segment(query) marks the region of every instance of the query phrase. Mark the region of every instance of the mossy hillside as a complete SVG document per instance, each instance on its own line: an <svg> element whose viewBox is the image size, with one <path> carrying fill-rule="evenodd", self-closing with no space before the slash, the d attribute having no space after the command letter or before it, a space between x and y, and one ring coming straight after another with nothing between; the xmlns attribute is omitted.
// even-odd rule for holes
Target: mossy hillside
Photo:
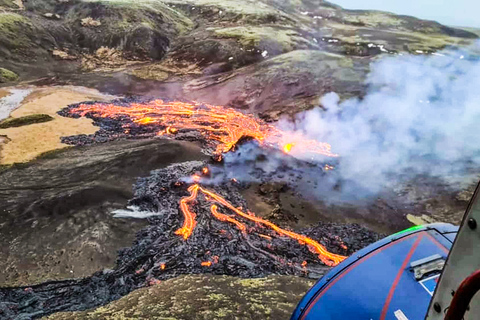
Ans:
<svg viewBox="0 0 480 320"><path fill-rule="evenodd" d="M299 73L308 73L315 74L315 78L319 79L321 75L327 75L339 81L352 82L361 82L363 78L360 73L354 70L354 61L350 58L342 55L312 50L298 50L277 56L258 65L260 71L258 77L262 73L266 75L281 75L290 78L290 74L294 76Z"/></svg>
<svg viewBox="0 0 480 320"><path fill-rule="evenodd" d="M67 2L51 0L30 0L25 5L29 16L38 27L48 31L50 37L56 40L50 48L50 52L55 47L74 55L80 55L84 53L92 53L102 47L113 48L122 52L125 57L135 59L162 59L168 49L172 40L178 36L187 32L193 28L193 22L178 11L156 0L139 0L135 1L123 0L71 0ZM54 13L61 19L48 19L43 16L47 13Z"/></svg>
<svg viewBox="0 0 480 320"><path fill-rule="evenodd" d="M233 27L213 30L216 36L222 38L232 38L238 40L240 44L246 48L257 48L261 50L266 50L270 52L275 51L282 53L298 49L305 49L315 47L316 44L304 38L296 31L292 29L282 28L276 28L268 26L242 26L240 27Z"/></svg>
<svg viewBox="0 0 480 320"><path fill-rule="evenodd" d="M18 5L13 2L15 1L9 0L0 0L0 8L17 9L18 9Z"/></svg>
<svg viewBox="0 0 480 320"><path fill-rule="evenodd" d="M286 13L260 1L248 0L165 0L170 7L181 8L185 14L193 17L197 17L212 22L224 21L229 23L252 24L277 23L292 25L296 24L294 19Z"/></svg>
<svg viewBox="0 0 480 320"><path fill-rule="evenodd" d="M208 101L211 92L222 92L223 98L215 103L244 109L270 121L276 121L281 114L294 114L318 105L319 98L325 94L334 91L343 99L361 95L365 90L364 81L368 72L368 60L316 50L295 50L290 52L276 56L258 63L235 70L233 74L221 74L204 77L199 80L193 80L185 84L183 88L186 92L196 92L196 98Z"/></svg>
<svg viewBox="0 0 480 320"><path fill-rule="evenodd" d="M0 12L0 55L9 57L9 56L21 54L34 46L32 39L35 37L36 30L28 18L16 13L8 12Z"/></svg>
<svg viewBox="0 0 480 320"><path fill-rule="evenodd" d="M466 47L472 44L476 39L469 38L455 37L440 33L428 33L407 31L400 28L397 30L394 29L386 30L364 27L359 27L334 21L328 21L326 25L333 30L328 34L329 38L338 40L338 42L331 44L332 47L331 51L349 54L345 49L355 46L365 46L371 44L376 46L381 45L388 51L417 53L417 49L423 52L436 52L450 46L459 46ZM381 53L378 49L376 53Z"/></svg>
<svg viewBox="0 0 480 320"><path fill-rule="evenodd" d="M293 311L297 303L314 282L308 279L288 276L272 276L254 279L244 279L226 276L198 275L189 275L163 281L154 286L137 290L124 297L105 306L89 311L60 313L52 315L47 318L51 320L76 319L80 320L109 319L267 319L287 319Z"/></svg>
<svg viewBox="0 0 480 320"><path fill-rule="evenodd" d="M118 22L121 26L128 27L129 23L139 22L147 24L153 27L166 27L165 32L169 33L180 34L190 31L193 27L193 22L188 18L177 10L166 5L162 2L158 0L137 0L133 2L130 0L84 0L81 2L96 4L101 4L108 7L116 11L113 18L123 18ZM97 18L102 19L101 14ZM119 13L119 17L115 15Z"/></svg>
<svg viewBox="0 0 480 320"><path fill-rule="evenodd" d="M401 15L396 15L392 13L370 10L343 10L338 12L337 10L339 19L344 23L362 27L376 28L378 29L398 31L404 31L416 33L433 34L474 39L476 35L466 30L446 26L434 21L419 19L411 16Z"/></svg>
<svg viewBox="0 0 480 320"><path fill-rule="evenodd" d="M164 56L170 45L171 39L193 28L193 22L178 12L158 1L143 0L134 2L123 0L84 0L71 7L65 13L65 23L79 34L76 39L79 47L84 48L92 52L103 46L120 50L126 55L136 58L146 58L159 59ZM81 19L92 18L99 25L89 26L81 25Z"/></svg>
<svg viewBox="0 0 480 320"><path fill-rule="evenodd" d="M19 78L17 74L7 69L0 67L0 83L4 83L16 81Z"/></svg>
<svg viewBox="0 0 480 320"><path fill-rule="evenodd" d="M456 27L456 28L464 30L474 34L480 37L480 28L464 27Z"/></svg>

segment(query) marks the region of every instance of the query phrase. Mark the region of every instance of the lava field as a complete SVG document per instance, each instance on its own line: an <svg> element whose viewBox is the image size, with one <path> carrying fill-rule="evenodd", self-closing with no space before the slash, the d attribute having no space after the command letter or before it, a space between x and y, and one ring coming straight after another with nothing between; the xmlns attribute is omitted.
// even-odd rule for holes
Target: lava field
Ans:
<svg viewBox="0 0 480 320"><path fill-rule="evenodd" d="M327 163L314 164L299 160L288 154L296 152L308 152L331 159L336 157L328 145L296 136L291 137L265 122L228 108L180 102L165 102L161 100L141 101L130 98L109 103L87 103L72 105L59 112L63 116L92 118L101 129L92 136L82 135L62 138L64 142L74 145L104 142L114 139L152 137L199 141L204 147L204 152L212 156L210 161L193 161L175 164L151 172L149 177L139 178L134 188L135 197L128 202L127 209L114 212L118 217L129 216L129 212L148 217L149 225L138 232L132 246L119 252L115 269L98 271L88 278L48 282L28 287L0 288L0 318L36 318L60 311L83 310L108 303L121 297L138 288L180 275L206 273L252 278L273 274L293 275L318 278L353 252L377 240L378 235L357 225L320 224L303 230L294 231L279 226L250 212L241 192L252 181L281 182L296 190L306 170L327 176L332 166ZM268 170L257 163L268 163L269 158L277 160L274 169ZM247 149L250 158L241 155Z"/></svg>

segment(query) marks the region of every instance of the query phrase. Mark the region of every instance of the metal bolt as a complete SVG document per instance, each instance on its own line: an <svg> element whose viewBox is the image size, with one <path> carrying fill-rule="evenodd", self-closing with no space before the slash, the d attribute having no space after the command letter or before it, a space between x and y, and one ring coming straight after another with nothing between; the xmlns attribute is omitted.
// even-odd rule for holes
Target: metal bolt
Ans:
<svg viewBox="0 0 480 320"><path fill-rule="evenodd" d="M474 218L470 218L467 223L471 230L472 228L472 230L476 229L477 225L477 223L475 219Z"/></svg>
<svg viewBox="0 0 480 320"><path fill-rule="evenodd" d="M442 312L441 311L441 307L439 303L437 302L435 302L433 308L434 306L434 310L438 313Z"/></svg>

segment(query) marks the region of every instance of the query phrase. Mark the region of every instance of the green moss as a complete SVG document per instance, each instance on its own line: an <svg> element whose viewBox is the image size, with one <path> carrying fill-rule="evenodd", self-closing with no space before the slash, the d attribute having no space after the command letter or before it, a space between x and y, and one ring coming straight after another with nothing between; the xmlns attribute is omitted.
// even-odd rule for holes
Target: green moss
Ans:
<svg viewBox="0 0 480 320"><path fill-rule="evenodd" d="M18 32L24 23L25 24L30 24L30 23L27 18L24 17L18 14L9 12L3 12L1 13L0 14L0 27L3 32Z"/></svg>
<svg viewBox="0 0 480 320"><path fill-rule="evenodd" d="M376 11L345 11L349 13L343 14L342 20L346 23L362 26L373 27L375 28L380 27L390 27L397 28L405 24L405 20L401 19L396 15L384 12Z"/></svg>
<svg viewBox="0 0 480 320"><path fill-rule="evenodd" d="M480 37L480 28L464 27L457 27L457 28L465 30L474 34L475 34Z"/></svg>
<svg viewBox="0 0 480 320"><path fill-rule="evenodd" d="M34 115L30 115L18 118L9 118L0 122L0 128L3 129L14 127L19 127L32 124L39 123L47 122L53 120L54 120L54 118L48 115L44 114L32 114Z"/></svg>
<svg viewBox="0 0 480 320"><path fill-rule="evenodd" d="M299 47L307 47L311 44L305 39L300 36L300 34L293 30L289 29L284 29L269 27L243 26L239 27L234 27L214 30L214 32L217 37L237 39L244 47L259 47L263 44L267 45L276 44L283 52L287 52Z"/></svg>
<svg viewBox="0 0 480 320"><path fill-rule="evenodd" d="M3 68L0 67L0 83L3 83L10 82L18 80L18 75L15 73L7 69Z"/></svg>
<svg viewBox="0 0 480 320"><path fill-rule="evenodd" d="M230 0L226 1L222 0L167 0L164 2L177 7L182 7L189 14L194 15L202 11L202 16L217 21L219 20L232 22L237 21L241 21L249 23L282 22L287 22L294 23L293 19L287 14L265 3L258 1L254 3L248 1L236 0Z"/></svg>
<svg viewBox="0 0 480 320"><path fill-rule="evenodd" d="M124 297L105 306L93 310L78 312L65 312L52 315L47 318L51 320L72 319L198 319L284 319L289 317L299 300L314 282L304 278L285 276L270 276L266 278L250 279L242 279L226 276L190 275L163 281L158 285L137 290ZM271 291L282 294L264 294Z"/></svg>
<svg viewBox="0 0 480 320"><path fill-rule="evenodd" d="M122 19L116 19L111 21L112 25L122 30L127 30L132 28L138 23L142 24L147 27L154 29L158 27L157 22L152 19L151 16L156 16L161 18L164 23L170 25L180 34L187 32L193 28L193 22L181 13L159 1L153 0L138 0L134 1L128 0L85 0L82 2L91 3L99 3L113 9L120 9L119 13L122 15ZM149 14L144 14L148 12Z"/></svg>
<svg viewBox="0 0 480 320"><path fill-rule="evenodd" d="M32 25L30 21L25 17L21 15L14 13L4 12L0 14L0 47L4 47L6 49L11 49L13 50L23 48L28 48L33 46L30 36L34 34Z"/></svg>
<svg viewBox="0 0 480 320"><path fill-rule="evenodd" d="M0 7L16 9L18 8L18 4L17 6L12 0L0 0Z"/></svg>

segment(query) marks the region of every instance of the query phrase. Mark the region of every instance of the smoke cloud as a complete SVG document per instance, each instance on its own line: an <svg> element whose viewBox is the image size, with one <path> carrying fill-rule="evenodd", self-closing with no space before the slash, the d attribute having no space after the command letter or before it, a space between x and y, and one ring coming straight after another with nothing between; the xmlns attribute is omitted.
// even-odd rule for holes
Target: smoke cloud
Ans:
<svg viewBox="0 0 480 320"><path fill-rule="evenodd" d="M383 59L372 64L370 73L367 79L368 90L365 97L352 99L341 102L339 96L333 92L324 96L320 102L322 106L298 115L294 121L282 119L280 127L332 145L332 151L340 155L335 166L336 175L344 182L346 192L358 192L359 188L368 193L373 194L419 175L438 177L452 184L472 183L477 176L471 172L480 169L480 62L478 56L457 51L425 56L397 56ZM303 157L293 149L293 155ZM478 45L470 51L479 49Z"/></svg>

